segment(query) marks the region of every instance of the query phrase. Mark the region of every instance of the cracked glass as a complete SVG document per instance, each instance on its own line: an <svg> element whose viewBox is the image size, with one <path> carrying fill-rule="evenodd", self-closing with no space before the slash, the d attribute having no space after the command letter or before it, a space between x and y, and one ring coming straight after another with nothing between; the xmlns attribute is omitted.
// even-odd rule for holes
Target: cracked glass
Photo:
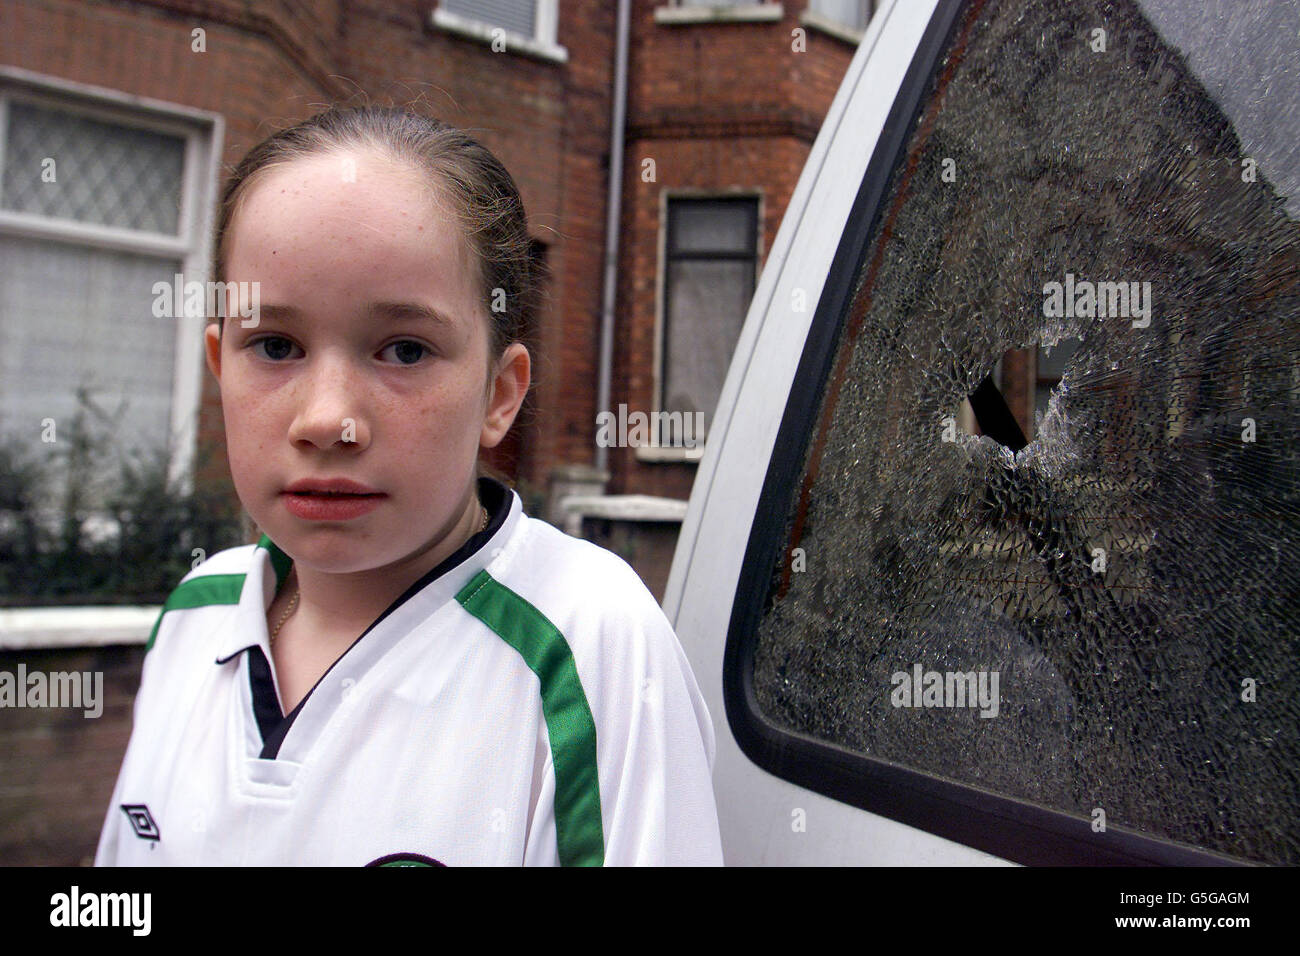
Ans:
<svg viewBox="0 0 1300 956"><path fill-rule="evenodd" d="M775 725L884 761L1087 820L1249 861L1300 864L1297 644L1300 628L1300 308L1300 105L1296 97L1300 8L1288 2L986 2L963 13L895 170L861 266L788 508L787 535L755 641L754 686L761 712Z"/></svg>

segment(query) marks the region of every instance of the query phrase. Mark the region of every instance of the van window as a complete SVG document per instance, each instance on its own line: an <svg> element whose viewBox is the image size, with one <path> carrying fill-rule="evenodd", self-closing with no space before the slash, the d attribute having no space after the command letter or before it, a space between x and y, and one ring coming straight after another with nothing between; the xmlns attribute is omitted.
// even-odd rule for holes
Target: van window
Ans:
<svg viewBox="0 0 1300 956"><path fill-rule="evenodd" d="M758 608L742 654L753 710L787 775L812 788L849 765L865 782L877 766L900 767L935 782L1045 811L1083 842L1117 830L1244 860L1300 864L1300 661L1300 257L1298 9L1294 4L1004 0L961 7L887 175L867 239L849 265L844 308L819 307L813 335L829 336L824 360L805 357L793 392L814 397L785 415L776 452L791 459L785 481L775 460L759 508L785 517L765 554L758 593L737 596ZM900 799L839 784L834 795L893 816ZM1028 832L985 848L1012 858L1031 857Z"/></svg>

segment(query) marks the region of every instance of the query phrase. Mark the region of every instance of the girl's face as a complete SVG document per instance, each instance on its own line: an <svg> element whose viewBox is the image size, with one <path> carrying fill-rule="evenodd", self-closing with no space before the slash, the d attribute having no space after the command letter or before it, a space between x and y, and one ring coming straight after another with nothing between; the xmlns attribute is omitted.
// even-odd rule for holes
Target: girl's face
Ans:
<svg viewBox="0 0 1300 956"><path fill-rule="evenodd" d="M296 561L323 572L355 573L418 560L436 550L476 504L473 482L478 448L496 445L507 431L527 387L527 354L521 382L516 344L501 361L490 360L486 309L458 226L444 215L419 174L370 151L307 157L268 170L252 184L229 232L226 282L260 282L260 314L256 326L245 328L236 311L219 339L215 324L207 328L207 362L220 383L230 465L239 498L259 527Z"/></svg>

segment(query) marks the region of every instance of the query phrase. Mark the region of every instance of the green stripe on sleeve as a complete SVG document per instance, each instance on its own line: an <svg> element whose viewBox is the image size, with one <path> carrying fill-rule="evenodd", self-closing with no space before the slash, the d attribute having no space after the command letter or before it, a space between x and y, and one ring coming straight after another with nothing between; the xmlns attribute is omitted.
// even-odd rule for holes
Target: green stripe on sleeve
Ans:
<svg viewBox="0 0 1300 956"><path fill-rule="evenodd" d="M556 781L554 801L558 852L561 865L603 866L604 849L597 764L596 729L570 648L561 632L533 605L482 570L457 595L457 601L516 650L539 679L544 717L548 730Z"/></svg>
<svg viewBox="0 0 1300 956"><path fill-rule="evenodd" d="M223 605L238 604L246 574L219 574L202 576L181 583L166 599L146 645L146 654L154 644L164 614L172 610L192 608L209 605Z"/></svg>

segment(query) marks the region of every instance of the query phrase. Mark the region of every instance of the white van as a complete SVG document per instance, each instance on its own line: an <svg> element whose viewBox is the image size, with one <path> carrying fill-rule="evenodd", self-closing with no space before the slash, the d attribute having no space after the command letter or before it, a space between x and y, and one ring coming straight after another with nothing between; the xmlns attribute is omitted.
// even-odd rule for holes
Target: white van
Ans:
<svg viewBox="0 0 1300 956"><path fill-rule="evenodd" d="M1288 1L1200 3L1182 0L885 0L872 22L815 143L762 274L721 397L680 536L664 603L706 695L717 734L715 785L728 864L1300 863L1300 189L1300 108L1297 79L1300 6Z"/></svg>

